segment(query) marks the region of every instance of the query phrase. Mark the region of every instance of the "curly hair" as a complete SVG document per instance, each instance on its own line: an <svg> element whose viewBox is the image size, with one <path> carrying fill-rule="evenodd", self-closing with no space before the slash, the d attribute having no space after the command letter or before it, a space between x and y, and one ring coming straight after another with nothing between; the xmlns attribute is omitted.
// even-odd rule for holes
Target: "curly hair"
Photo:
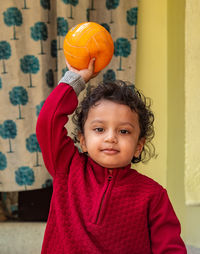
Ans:
<svg viewBox="0 0 200 254"><path fill-rule="evenodd" d="M98 87L93 87L87 90L87 93L85 97L81 102L79 106L76 110L73 116L73 121L75 125L74 141L79 142L77 133L84 133L84 127L90 108L96 104L99 101L103 99L126 105L130 107L132 111L135 111L138 115L140 131L139 139L145 138L145 144L141 153L139 157L133 157L132 163L137 163L141 161L146 162L151 158L155 156L155 150L154 146L151 142L155 134L153 125L154 121L154 115L150 108L151 106L151 99L146 97L132 85L130 83L119 80L113 81L106 81L99 83Z"/></svg>

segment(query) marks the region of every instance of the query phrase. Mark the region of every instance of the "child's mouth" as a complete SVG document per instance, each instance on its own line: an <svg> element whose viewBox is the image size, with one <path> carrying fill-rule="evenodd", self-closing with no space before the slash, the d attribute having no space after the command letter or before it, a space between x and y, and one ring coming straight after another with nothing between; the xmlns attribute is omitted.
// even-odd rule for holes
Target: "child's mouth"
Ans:
<svg viewBox="0 0 200 254"><path fill-rule="evenodd" d="M115 149L111 149L107 148L108 149L102 149L101 151L106 154L110 155L114 155L118 153L119 153L119 151Z"/></svg>

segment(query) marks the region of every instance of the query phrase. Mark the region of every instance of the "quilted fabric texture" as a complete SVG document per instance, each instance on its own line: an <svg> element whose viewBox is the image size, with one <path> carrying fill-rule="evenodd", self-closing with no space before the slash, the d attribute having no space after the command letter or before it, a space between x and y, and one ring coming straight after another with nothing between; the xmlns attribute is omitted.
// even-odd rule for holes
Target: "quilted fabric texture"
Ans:
<svg viewBox="0 0 200 254"><path fill-rule="evenodd" d="M180 225L169 200L166 192L158 183L130 168L130 165L120 169L113 169L113 175L109 174L108 169L102 167L83 154L79 153L78 149L75 147L64 126L68 119L67 115L71 114L75 110L78 101L74 90L68 84L61 83L53 91L47 99L41 111L38 119L36 132L46 166L53 178L54 191L52 197L51 206L43 243L42 254L64 254L68 253L78 254L82 253L95 254L118 253L125 254L148 254L153 253L157 254L166 253L176 254L181 253L187 253L184 244L180 237Z"/></svg>

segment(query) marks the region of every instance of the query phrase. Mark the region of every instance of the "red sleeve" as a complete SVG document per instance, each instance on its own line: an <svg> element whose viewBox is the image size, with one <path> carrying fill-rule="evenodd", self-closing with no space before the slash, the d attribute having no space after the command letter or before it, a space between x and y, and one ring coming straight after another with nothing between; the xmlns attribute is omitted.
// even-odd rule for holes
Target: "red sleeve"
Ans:
<svg viewBox="0 0 200 254"><path fill-rule="evenodd" d="M60 83L52 92L48 97L45 102L43 106L39 115L36 127L36 133L37 137L42 153L45 165L51 175L54 177L58 171L62 171L68 169L70 161L74 154L76 150L73 140L67 135L67 131L65 127L64 127L68 120L68 115L72 114L76 108L78 103L77 97L72 87L64 83Z"/></svg>
<svg viewBox="0 0 200 254"><path fill-rule="evenodd" d="M186 254L187 252L184 243L180 237L181 229L180 224L177 218L170 201L167 194L166 190L162 189L161 190L158 196L152 200L150 207L150 214L149 219L150 233L152 253L155 254Z"/></svg>

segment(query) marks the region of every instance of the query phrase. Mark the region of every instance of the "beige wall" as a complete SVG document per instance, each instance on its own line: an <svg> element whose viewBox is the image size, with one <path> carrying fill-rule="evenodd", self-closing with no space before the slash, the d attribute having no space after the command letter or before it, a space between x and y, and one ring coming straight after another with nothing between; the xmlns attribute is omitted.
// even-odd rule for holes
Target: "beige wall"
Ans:
<svg viewBox="0 0 200 254"><path fill-rule="evenodd" d="M185 72L185 0L140 0L139 4L138 33L136 86L143 91L145 95L150 96L153 100L153 110L156 118L155 125L156 133L155 142L158 157L142 167L142 172L156 180L162 185L167 188L172 203L182 226L182 235L186 243L200 247L200 207L189 207L185 206L184 183L185 155L184 147L185 145L185 98L184 94ZM193 5L191 11L200 13L200 7L199 0L191 0ZM195 40L199 40L200 45L200 33L195 33ZM196 23L190 26L197 27ZM196 79L199 85L199 76ZM200 23L198 23L199 30L200 32Z"/></svg>
<svg viewBox="0 0 200 254"><path fill-rule="evenodd" d="M190 155L190 160L187 160L187 167L190 161L190 166L194 169L196 169L195 164L199 162L199 128L198 124L194 120L199 120L199 109L198 105L200 96L199 94L200 80L200 0L190 0L186 2L185 35L185 79L186 93L190 92L190 97L187 96L186 105L186 111L188 112L186 120L187 126L192 126L192 136L188 132L188 128L186 128L186 141L188 146L189 137L192 137L192 143L190 142L189 148L187 145L186 155L188 159L188 154L195 154L196 160L191 159ZM186 206L186 237L188 242L195 245L200 247L200 206ZM192 103L187 99L191 97ZM196 186L196 189L199 189L199 186ZM191 151L196 148L195 152ZM200 177L197 175L196 180ZM198 117L194 116L197 114ZM192 107L189 106L192 104ZM199 179L197 182L199 183ZM190 110L190 112L187 111Z"/></svg>
<svg viewBox="0 0 200 254"><path fill-rule="evenodd" d="M184 64L184 58L185 54L184 50L185 44L184 38L185 38L185 0L168 0L167 13L168 22L167 36L168 34L167 43L167 49L168 53L167 62L168 60L167 69L167 86L168 96L167 101L168 107L167 118L168 139L167 148L167 189L174 207L182 226L182 235L187 242L186 223L185 198L184 191L184 160L185 137L184 139L185 131L185 123L184 119L185 115L184 84L185 73Z"/></svg>
<svg viewBox="0 0 200 254"><path fill-rule="evenodd" d="M156 160L152 159L148 164L143 166L143 173L155 179L165 187L167 182L166 176L167 170L166 160L167 162L167 71L166 73L167 65L167 7L166 0L141 0L143 1L138 1L139 5L138 28L137 58L136 77L136 86L143 91L145 95L151 97L153 101L153 110L155 114L155 120L156 134L154 142L158 156Z"/></svg>

